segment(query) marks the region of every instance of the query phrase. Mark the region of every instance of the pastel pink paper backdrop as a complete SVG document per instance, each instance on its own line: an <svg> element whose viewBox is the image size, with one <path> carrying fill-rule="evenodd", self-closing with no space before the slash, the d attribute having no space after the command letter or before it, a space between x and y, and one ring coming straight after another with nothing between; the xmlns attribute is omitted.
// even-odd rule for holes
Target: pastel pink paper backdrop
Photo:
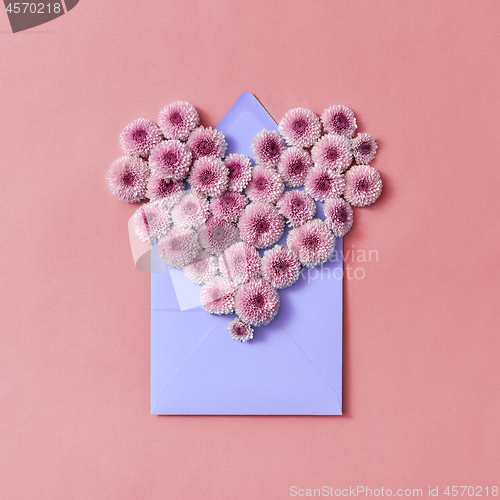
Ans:
<svg viewBox="0 0 500 500"><path fill-rule="evenodd" d="M2 166L0 209L2 215L0 317L0 497L11 499L141 499L223 499L288 498L291 485L303 488L358 485L389 488L458 485L498 485L500 460L498 415L500 411L498 294L500 275L498 218L500 179L497 148L500 122L498 36L500 5L496 0L445 2L429 0L252 2L155 0L148 2L83 0L69 14L41 27L12 36L5 12L0 13L0 138ZM135 271L128 242L127 222L136 207L119 202L109 194L104 178L108 165L121 154L117 137L122 127L136 117L156 118L163 104L179 99L191 101L200 111L203 124L215 125L244 90L252 91L277 120L291 107L305 106L319 113L329 104L346 104L356 112L361 131L372 132L381 146L374 164L382 173L385 191L374 207L355 210L355 227L345 239L345 250L378 250L378 262L364 263L365 280L345 280L345 416L337 418L271 417L153 417L149 415L149 275Z"/></svg>

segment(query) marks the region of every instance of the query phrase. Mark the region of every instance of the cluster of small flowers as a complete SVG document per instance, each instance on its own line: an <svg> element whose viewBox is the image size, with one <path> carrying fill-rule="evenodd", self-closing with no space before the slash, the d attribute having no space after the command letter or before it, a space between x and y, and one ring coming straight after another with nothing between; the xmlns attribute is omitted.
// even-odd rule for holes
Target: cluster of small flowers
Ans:
<svg viewBox="0 0 500 500"><path fill-rule="evenodd" d="M319 117L311 110L297 107L286 114L279 124L279 132L263 130L253 139L252 146L255 167L245 155L226 154L227 145L223 133L200 125L198 112L190 103L179 101L162 108L157 124L145 119L139 119L126 126L120 136L120 143L125 154L111 165L106 178L111 192L120 200L131 203L150 199L136 211L133 219L135 232L144 241L158 244L159 254L170 267L182 268L188 280L201 285L201 302L206 311L213 314L237 313L238 317L228 325L232 339L245 342L253 338L253 327L269 324L276 317L280 304L278 290L291 286L297 281L302 266L310 268L323 264L333 253L336 237L343 237L353 224L353 208L372 204L381 194L382 183L379 173L369 165L377 152L377 144L370 134L362 133L354 137L357 126L353 111L343 106L331 106ZM292 227L287 236L287 247L276 245L285 232L285 222ZM316 217L316 202L323 202L324 221ZM192 193L186 190L186 181L190 184ZM261 258L258 249L267 249Z"/></svg>

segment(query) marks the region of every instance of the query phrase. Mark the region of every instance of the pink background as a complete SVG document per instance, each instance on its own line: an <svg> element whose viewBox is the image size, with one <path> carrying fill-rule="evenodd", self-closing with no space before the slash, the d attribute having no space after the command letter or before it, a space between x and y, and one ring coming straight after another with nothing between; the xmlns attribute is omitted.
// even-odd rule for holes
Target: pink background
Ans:
<svg viewBox="0 0 500 500"><path fill-rule="evenodd" d="M498 161L500 9L498 0L442 2L431 0L272 2L268 0L183 2L156 0L147 2L82 0L74 10L49 24L12 36L5 11L0 16L1 261L0 322L0 497L10 499L165 499L289 499L289 487L312 488L364 485L374 488L424 488L451 485L492 485L500 483L500 400L498 293L500 274L498 218L500 178ZM216 125L243 91L252 91L277 120L291 107L304 106L318 112L337 102L352 107L362 130L374 134L381 148L374 164L383 175L384 193L375 206L355 211L355 227L345 239L346 249L378 250L378 262L364 263L366 278L345 282L345 415L341 417L154 417L149 415L149 276L133 269L126 224L136 207L121 203L109 194L104 177L110 163L121 154L117 138L123 126L137 117L155 118L166 103L180 99L194 103L205 125Z"/></svg>

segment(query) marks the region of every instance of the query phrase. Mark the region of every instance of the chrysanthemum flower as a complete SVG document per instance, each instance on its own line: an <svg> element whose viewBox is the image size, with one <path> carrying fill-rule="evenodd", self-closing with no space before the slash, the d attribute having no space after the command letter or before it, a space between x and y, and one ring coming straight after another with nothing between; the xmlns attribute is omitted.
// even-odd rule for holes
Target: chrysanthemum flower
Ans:
<svg viewBox="0 0 500 500"><path fill-rule="evenodd" d="M279 131L289 146L309 147L313 145L319 138L321 134L321 124L317 115L311 110L299 107L288 111L279 123Z"/></svg>
<svg viewBox="0 0 500 500"><path fill-rule="evenodd" d="M356 119L352 110L346 106L336 105L324 110L323 114L321 115L321 119L325 132L331 134L336 134L344 136L348 138L352 138L357 128Z"/></svg>
<svg viewBox="0 0 500 500"><path fill-rule="evenodd" d="M243 322L237 318L229 323L228 331L233 339L238 341L245 342L252 339L254 330L249 324Z"/></svg>
<svg viewBox="0 0 500 500"><path fill-rule="evenodd" d="M378 147L377 143L372 136L367 133L363 133L357 135L352 142L352 146L355 160L357 164L369 164L374 158L376 154Z"/></svg>
<svg viewBox="0 0 500 500"><path fill-rule="evenodd" d="M229 177L228 190L230 191L241 192L247 185L251 177L251 171L252 169L250 160L246 155L230 154L224 159L224 162L229 171Z"/></svg>
<svg viewBox="0 0 500 500"><path fill-rule="evenodd" d="M151 201L167 207L171 207L180 200L185 190L185 186L183 181L174 182L152 176L151 176L147 185L146 197Z"/></svg>
<svg viewBox="0 0 500 500"><path fill-rule="evenodd" d="M334 134L327 134L322 137L314 146L311 151L312 159L315 165L327 168L338 173L342 173L352 164L352 153L350 140L342 136Z"/></svg>
<svg viewBox="0 0 500 500"><path fill-rule="evenodd" d="M209 213L209 203L205 198L201 198L191 193L189 193L184 195L174 207L172 211L172 219L176 227L191 227L198 228L208 219Z"/></svg>
<svg viewBox="0 0 500 500"><path fill-rule="evenodd" d="M282 155L278 167L278 171L286 186L291 187L298 187L303 185L305 181L308 172L313 165L311 155L303 149L298 147L291 147L286 149Z"/></svg>
<svg viewBox="0 0 500 500"><path fill-rule="evenodd" d="M243 322L256 326L266 325L272 321L276 315L279 309L280 301L278 293L274 287L269 283L261 279L252 280L244 284L237 290L235 302L235 312Z"/></svg>
<svg viewBox="0 0 500 500"><path fill-rule="evenodd" d="M135 233L141 240L150 243L154 243L161 236L166 233L169 228L171 220L170 212L155 204L147 203L138 208L133 217L133 225Z"/></svg>
<svg viewBox="0 0 500 500"><path fill-rule="evenodd" d="M218 268L217 263L217 258L211 255L205 250L200 250L192 263L185 266L183 268L184 273L189 280L197 284L201 285L211 280L216 276Z"/></svg>
<svg viewBox="0 0 500 500"><path fill-rule="evenodd" d="M332 255L335 244L335 239L332 233L321 219L314 219L304 224L293 229L289 233L287 239L287 244L288 248L295 252L300 262L303 266L311 268L323 263Z"/></svg>
<svg viewBox="0 0 500 500"><path fill-rule="evenodd" d="M291 190L285 192L276 205L280 213L287 219L287 224L290 226L294 226L301 225L313 218L316 212L316 205L313 199L306 193L300 190Z"/></svg>
<svg viewBox="0 0 500 500"><path fill-rule="evenodd" d="M163 141L154 147L149 157L149 163L152 174L159 178L176 181L184 180L187 177L192 160L192 156L187 146L179 140L169 140Z"/></svg>
<svg viewBox="0 0 500 500"><path fill-rule="evenodd" d="M305 186L306 191L311 197L317 201L324 201L327 199L341 196L343 193L345 185L344 175L336 173L325 167L320 166L316 166L310 170L306 179Z"/></svg>
<svg viewBox="0 0 500 500"><path fill-rule="evenodd" d="M382 181L379 172L374 168L367 165L356 165L346 172L346 184L344 193L344 197L352 206L359 207L368 206L376 201L380 195L382 190Z"/></svg>
<svg viewBox="0 0 500 500"><path fill-rule="evenodd" d="M159 239L158 246L158 251L163 260L170 266L176 268L181 268L188 265L193 262L200 249L196 232L193 229L172 227Z"/></svg>
<svg viewBox="0 0 500 500"><path fill-rule="evenodd" d="M193 155L193 159L195 160L202 157L224 158L226 152L227 144L223 133L213 129L210 127L207 128L200 126L191 133L188 139L187 144Z"/></svg>
<svg viewBox="0 0 500 500"><path fill-rule="evenodd" d="M323 207L323 210L326 218L325 223L330 230L331 230L335 237L343 237L351 229L353 222L353 210L349 203L342 198L334 198L326 201Z"/></svg>
<svg viewBox="0 0 500 500"><path fill-rule="evenodd" d="M280 177L276 171L270 168L262 166L257 166L252 169L252 177L245 190L245 192L252 202L262 202L275 203L284 191L284 185Z"/></svg>
<svg viewBox="0 0 500 500"><path fill-rule="evenodd" d="M286 145L283 139L278 132L273 131L263 130L254 137L252 144L253 157L262 166L273 168L277 168L281 155L286 148Z"/></svg>
<svg viewBox="0 0 500 500"><path fill-rule="evenodd" d="M199 230L199 241L203 247L213 254L220 254L227 248L238 240L239 236L239 232L237 227L231 223L214 217L210 217L205 224L202 225Z"/></svg>
<svg viewBox="0 0 500 500"><path fill-rule="evenodd" d="M191 173L188 180L193 190L198 196L211 197L215 197L219 196L227 189L228 181L228 169L220 159L211 157L202 157L195 161L191 169Z"/></svg>
<svg viewBox="0 0 500 500"><path fill-rule="evenodd" d="M265 248L270 246L277 242L283 234L284 230L284 218L279 214L278 210L274 205L267 203L251 203L245 209L242 214L238 225L241 237L245 242L257 248Z"/></svg>
<svg viewBox="0 0 500 500"><path fill-rule="evenodd" d="M231 222L237 222L242 212L248 203L248 197L241 193L232 191L227 191L219 197L210 199L210 209L213 216Z"/></svg>
<svg viewBox="0 0 500 500"><path fill-rule="evenodd" d="M153 122L146 119L140 118L127 125L122 131L120 135L120 144L125 154L142 156L147 157L152 149L159 143L162 141L163 137L160 128Z"/></svg>
<svg viewBox="0 0 500 500"><path fill-rule="evenodd" d="M237 285L244 283L250 279L256 278L260 275L261 267L261 261L260 256L256 249L244 242L237 242L229 247L219 257L219 268L224 276L232 280Z"/></svg>
<svg viewBox="0 0 500 500"><path fill-rule="evenodd" d="M187 102L182 101L178 101L169 104L162 109L160 113L158 123L166 139L174 139L184 141L186 141L190 134L199 124L199 116L197 111L193 105Z"/></svg>
<svg viewBox="0 0 500 500"><path fill-rule="evenodd" d="M148 163L139 157L123 156L112 163L107 173L106 178L111 193L120 200L130 203L139 202L145 198L150 172Z"/></svg>
<svg viewBox="0 0 500 500"><path fill-rule="evenodd" d="M201 290L201 304L208 313L221 315L222 314L228 314L234 312L235 296L236 287L228 278L220 277L216 277L204 285Z"/></svg>
<svg viewBox="0 0 500 500"><path fill-rule="evenodd" d="M290 286L296 282L299 276L300 268L300 264L296 255L293 251L282 246L277 245L269 250L265 251L262 261L262 275L265 280L270 282L271 285L277 289L282 289Z"/></svg>

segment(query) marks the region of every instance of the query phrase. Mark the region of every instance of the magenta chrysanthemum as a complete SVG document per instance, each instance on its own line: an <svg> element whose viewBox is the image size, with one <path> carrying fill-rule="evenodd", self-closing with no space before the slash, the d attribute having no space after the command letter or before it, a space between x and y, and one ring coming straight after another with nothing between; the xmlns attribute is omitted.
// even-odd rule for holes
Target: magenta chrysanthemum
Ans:
<svg viewBox="0 0 500 500"><path fill-rule="evenodd" d="M242 342L246 342L252 339L254 330L249 324L243 322L237 318L229 323L228 330L231 335L231 338Z"/></svg>
<svg viewBox="0 0 500 500"><path fill-rule="evenodd" d="M325 223L330 230L331 230L335 237L343 237L351 229L353 222L353 211L351 205L342 198L334 198L326 201L323 207L323 210L326 218Z"/></svg>
<svg viewBox="0 0 500 500"><path fill-rule="evenodd" d="M149 163L152 174L159 178L176 181L184 180L187 177L192 160L192 156L187 146L179 140L169 140L163 141L154 147L150 154Z"/></svg>
<svg viewBox="0 0 500 500"><path fill-rule="evenodd" d="M280 177L276 171L270 168L262 166L257 166L252 169L252 177L245 190L245 192L252 202L262 202L275 203L284 191L284 185Z"/></svg>
<svg viewBox="0 0 500 500"><path fill-rule="evenodd" d="M278 132L273 131L263 130L254 137L252 144L253 157L262 166L273 168L277 168L281 157L281 155L286 148L286 145L283 139Z"/></svg>
<svg viewBox="0 0 500 500"><path fill-rule="evenodd" d="M283 234L284 230L284 218L279 214L278 210L274 205L267 203L251 203L245 209L242 214L238 225L241 237L245 242L257 248L265 248L270 246L277 242Z"/></svg>
<svg viewBox="0 0 500 500"><path fill-rule="evenodd" d="M288 111L279 123L279 131L289 146L309 147L313 145L319 138L321 134L321 124L317 115L311 110L299 107Z"/></svg>
<svg viewBox="0 0 500 500"><path fill-rule="evenodd" d="M250 160L246 155L230 154L223 160L229 172L228 185L228 190L231 191L241 192L247 185L251 177L251 171L252 169Z"/></svg>
<svg viewBox="0 0 500 500"><path fill-rule="evenodd" d="M148 163L141 158L128 156L123 156L112 163L107 173L106 178L111 193L120 200L130 203L139 202L145 198L150 172Z"/></svg>
<svg viewBox="0 0 500 500"><path fill-rule="evenodd" d="M368 206L376 201L380 195L382 190L382 181L379 172L374 168L367 165L356 165L346 172L345 176L346 184L344 193L344 197L352 206L359 207Z"/></svg>
<svg viewBox="0 0 500 500"><path fill-rule="evenodd" d="M234 311L236 286L227 278L221 277L217 277L203 285L201 292L201 304L208 313L221 315L222 314L228 314Z"/></svg>
<svg viewBox="0 0 500 500"><path fill-rule="evenodd" d="M199 116L197 111L193 105L187 102L182 101L178 101L169 104L162 109L160 113L158 123L166 139L174 139L184 141L186 141L190 134L199 124Z"/></svg>
<svg viewBox="0 0 500 500"><path fill-rule="evenodd" d="M185 190L185 186L183 181L174 182L152 176L149 179L147 186L146 196L151 201L168 207L172 206L179 201Z"/></svg>
<svg viewBox="0 0 500 500"><path fill-rule="evenodd" d="M232 191L227 191L219 197L210 199L210 209L214 217L231 222L237 222L242 212L248 203L248 197L241 193Z"/></svg>
<svg viewBox="0 0 500 500"><path fill-rule="evenodd" d="M298 147L291 147L284 151L281 157L278 167L278 171L286 186L291 187L298 187L304 184L307 174L313 165L311 155L303 149Z"/></svg>
<svg viewBox="0 0 500 500"><path fill-rule="evenodd" d="M300 262L303 266L311 268L323 263L332 255L335 244L335 238L324 222L319 219L314 219L304 224L293 229L289 233L287 239L287 244L288 248L295 252Z"/></svg>
<svg viewBox="0 0 500 500"><path fill-rule="evenodd" d="M199 241L203 247L213 254L220 254L227 248L238 240L239 234L238 228L234 224L214 217L210 217L205 224L202 225L199 230Z"/></svg>
<svg viewBox="0 0 500 500"><path fill-rule="evenodd" d="M336 173L325 167L316 166L310 170L305 183L305 187L306 191L311 197L317 201L324 201L327 199L341 196L343 193L345 185L344 175Z"/></svg>
<svg viewBox="0 0 500 500"><path fill-rule="evenodd" d="M256 249L244 242L238 242L226 249L223 254L219 256L219 267L223 275L231 280L237 285L247 282L250 279L256 278L260 275L261 265L261 261L260 256Z"/></svg>
<svg viewBox="0 0 500 500"><path fill-rule="evenodd" d="M174 227L166 232L159 240L158 245L158 251L163 260L170 266L176 268L181 268L188 265L193 262L200 249L196 232L191 229Z"/></svg>
<svg viewBox="0 0 500 500"><path fill-rule="evenodd" d="M352 140L352 145L354 157L357 164L369 164L375 157L378 147L377 143L372 136L367 133L363 133L358 135Z"/></svg>
<svg viewBox="0 0 500 500"><path fill-rule="evenodd" d="M191 227L198 228L206 221L209 215L209 204L207 200L199 197L191 193L189 193L184 195L174 207L172 211L172 219L176 227Z"/></svg>
<svg viewBox="0 0 500 500"><path fill-rule="evenodd" d="M220 159L211 157L203 157L195 161L191 169L191 173L188 180L194 192L199 196L212 197L220 196L226 189L228 184L228 169Z"/></svg>
<svg viewBox="0 0 500 500"><path fill-rule="evenodd" d="M243 322L256 326L266 325L273 320L279 310L280 302L278 293L274 287L269 283L261 279L252 280L242 285L238 290L236 294L235 305L235 312Z"/></svg>
<svg viewBox="0 0 500 500"><path fill-rule="evenodd" d="M277 289L282 289L290 286L296 282L299 276L300 268L300 264L295 253L291 250L282 246L276 245L275 247L265 252L262 261L262 277Z"/></svg>
<svg viewBox="0 0 500 500"><path fill-rule="evenodd" d="M120 144L125 154L142 156L147 157L152 149L163 140L160 128L153 122L146 119L140 118L127 125L122 131L120 135Z"/></svg>
<svg viewBox="0 0 500 500"><path fill-rule="evenodd" d="M133 217L133 225L135 233L141 240L150 243L154 243L160 237L168 231L171 220L170 212L155 204L147 203L138 208Z"/></svg>
<svg viewBox="0 0 500 500"><path fill-rule="evenodd" d="M321 116L323 127L326 133L342 135L348 138L352 138L357 127L356 119L352 110L346 106L336 105L326 109Z"/></svg>
<svg viewBox="0 0 500 500"><path fill-rule="evenodd" d="M280 212L287 220L287 224L290 226L296 226L301 225L313 218L316 212L316 205L313 199L306 193L300 190L291 190L285 192L276 205Z"/></svg>
<svg viewBox="0 0 500 500"><path fill-rule="evenodd" d="M343 173L352 163L352 153L350 140L342 136L334 134L327 134L320 139L314 146L311 151L312 159L316 166L320 166L339 173Z"/></svg>
<svg viewBox="0 0 500 500"><path fill-rule="evenodd" d="M213 129L210 127L207 128L200 126L191 133L188 139L187 144L193 155L193 159L195 160L202 157L224 158L226 152L227 144L223 133Z"/></svg>
<svg viewBox="0 0 500 500"><path fill-rule="evenodd" d="M189 280L197 284L201 285L211 280L216 276L218 268L217 263L217 258L211 255L205 250L200 250L192 263L185 266L183 268L184 273Z"/></svg>

